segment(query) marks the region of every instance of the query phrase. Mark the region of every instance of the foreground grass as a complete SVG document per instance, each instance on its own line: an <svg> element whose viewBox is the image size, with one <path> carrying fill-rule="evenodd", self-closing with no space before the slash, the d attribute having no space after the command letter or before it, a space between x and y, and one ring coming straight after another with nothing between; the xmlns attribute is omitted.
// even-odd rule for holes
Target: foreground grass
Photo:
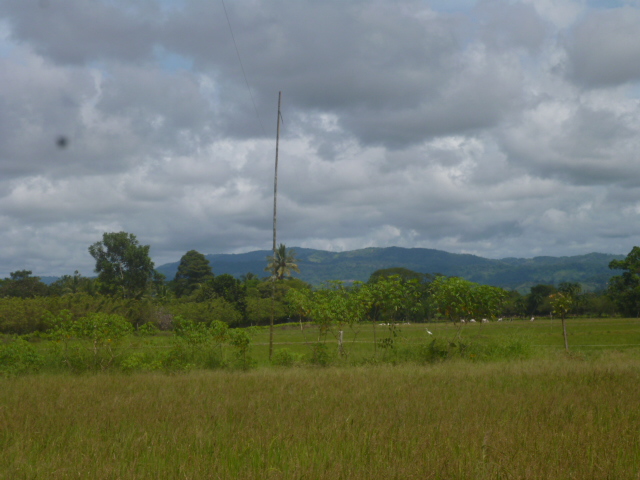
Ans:
<svg viewBox="0 0 640 480"><path fill-rule="evenodd" d="M0 479L236 478L433 479L583 479L587 478L636 479L640 474L640 360L623 352L606 352L591 357L555 355L518 362L475 363L456 361L426 366L413 365L339 368L262 368L247 372L211 371L172 375L159 374L34 375L0 380Z"/></svg>

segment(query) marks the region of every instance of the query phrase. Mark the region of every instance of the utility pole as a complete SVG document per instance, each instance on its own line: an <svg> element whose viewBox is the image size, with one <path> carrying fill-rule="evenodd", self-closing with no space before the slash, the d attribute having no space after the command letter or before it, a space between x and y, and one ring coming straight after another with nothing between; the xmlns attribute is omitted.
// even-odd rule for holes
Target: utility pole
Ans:
<svg viewBox="0 0 640 480"><path fill-rule="evenodd" d="M273 228L273 254L274 262L276 261L277 243L276 245L277 222L277 190L278 168L279 140L280 132L281 110L281 92L280 90L278 100L277 124L275 159L274 190ZM272 299L270 325L269 338L269 360L271 360L273 352L273 332L275 312L275 297L277 272L274 271L272 278Z"/></svg>
<svg viewBox="0 0 640 480"><path fill-rule="evenodd" d="M274 197L273 230L273 251L275 256L277 246L276 242L277 218L277 190L278 168L279 141L280 131L280 127L281 113L280 109L281 105L281 92L279 92L278 104L277 121L276 145L275 156L275 164L274 187Z"/></svg>

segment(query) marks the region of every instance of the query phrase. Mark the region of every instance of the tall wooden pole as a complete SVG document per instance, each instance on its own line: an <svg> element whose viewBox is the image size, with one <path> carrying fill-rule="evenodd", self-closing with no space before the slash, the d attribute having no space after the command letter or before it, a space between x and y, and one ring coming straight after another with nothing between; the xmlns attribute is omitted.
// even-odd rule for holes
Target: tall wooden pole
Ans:
<svg viewBox="0 0 640 480"><path fill-rule="evenodd" d="M273 227L273 257L275 263L276 257L277 246L276 242L277 222L277 189L278 167L279 144L281 111L281 92L280 90L278 99L277 128L275 158L274 191ZM274 270L272 278L272 299L270 324L269 343L269 360L271 360L273 352L273 332L275 312L275 285L277 272Z"/></svg>
<svg viewBox="0 0 640 480"><path fill-rule="evenodd" d="M281 111L280 113L281 101L281 92L279 92L278 104L277 121L276 149L275 152L275 164L274 187L274 193L273 228L273 251L275 256L277 246L276 242L277 218L277 189L278 167L279 142Z"/></svg>

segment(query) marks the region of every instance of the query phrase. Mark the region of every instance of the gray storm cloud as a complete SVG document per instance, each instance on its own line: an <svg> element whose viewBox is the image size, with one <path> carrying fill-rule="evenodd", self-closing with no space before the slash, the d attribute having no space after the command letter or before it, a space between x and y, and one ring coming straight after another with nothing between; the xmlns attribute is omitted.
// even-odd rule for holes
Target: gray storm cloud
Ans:
<svg viewBox="0 0 640 480"><path fill-rule="evenodd" d="M225 2L194 0L37 1L4 0L0 10L0 276L25 267L39 274L91 273L93 266L86 249L106 231L127 230L149 245L156 264L175 261L189 249L217 253L268 249L271 239L277 91L283 91L283 119L280 153L278 237L288 245L341 250L375 246L427 247L494 257L579 254L591 252L626 253L637 242L640 104L640 7L610 1L606 9L569 0L546 2L494 0L425 3L417 0ZM56 142L62 135L67 141L63 149Z"/></svg>

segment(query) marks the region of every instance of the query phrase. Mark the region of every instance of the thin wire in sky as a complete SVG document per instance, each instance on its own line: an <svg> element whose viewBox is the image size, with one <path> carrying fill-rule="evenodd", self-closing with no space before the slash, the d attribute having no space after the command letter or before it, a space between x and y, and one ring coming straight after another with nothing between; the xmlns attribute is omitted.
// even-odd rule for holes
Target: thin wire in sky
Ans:
<svg viewBox="0 0 640 480"><path fill-rule="evenodd" d="M263 134L266 136L266 132L257 109L254 99L245 70L243 64L235 38L232 26L229 18L224 0L221 0L222 5L229 28L237 56L247 88L257 117L259 123Z"/></svg>

